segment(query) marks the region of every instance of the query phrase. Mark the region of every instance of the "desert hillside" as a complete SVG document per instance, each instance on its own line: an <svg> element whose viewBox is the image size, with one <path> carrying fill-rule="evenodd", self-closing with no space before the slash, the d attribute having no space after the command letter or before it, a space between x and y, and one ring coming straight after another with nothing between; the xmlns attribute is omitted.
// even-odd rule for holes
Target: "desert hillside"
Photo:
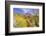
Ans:
<svg viewBox="0 0 46 36"><path fill-rule="evenodd" d="M14 16L14 20L17 22L13 24L15 25L13 26L18 27L38 27L39 26L38 22L39 24L39 16L35 15L27 14L23 15L19 14L17 14Z"/></svg>

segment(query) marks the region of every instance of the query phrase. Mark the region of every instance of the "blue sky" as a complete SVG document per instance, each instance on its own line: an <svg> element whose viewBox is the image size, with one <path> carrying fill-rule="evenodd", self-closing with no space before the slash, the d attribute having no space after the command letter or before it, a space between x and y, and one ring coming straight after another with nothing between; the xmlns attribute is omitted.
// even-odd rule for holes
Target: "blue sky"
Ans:
<svg viewBox="0 0 46 36"><path fill-rule="evenodd" d="M39 12L39 9L35 9L23 8L13 8L13 12L16 13L22 14L29 13L33 14L34 12L37 13Z"/></svg>

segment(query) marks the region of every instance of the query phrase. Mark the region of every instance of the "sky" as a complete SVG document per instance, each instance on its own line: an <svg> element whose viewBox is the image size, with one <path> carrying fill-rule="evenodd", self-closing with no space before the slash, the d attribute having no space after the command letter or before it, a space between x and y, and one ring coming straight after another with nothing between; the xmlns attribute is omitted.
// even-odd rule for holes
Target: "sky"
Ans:
<svg viewBox="0 0 46 36"><path fill-rule="evenodd" d="M13 8L13 12L15 13L22 14L28 13L32 14L40 12L39 11L39 9L35 9L25 8Z"/></svg>

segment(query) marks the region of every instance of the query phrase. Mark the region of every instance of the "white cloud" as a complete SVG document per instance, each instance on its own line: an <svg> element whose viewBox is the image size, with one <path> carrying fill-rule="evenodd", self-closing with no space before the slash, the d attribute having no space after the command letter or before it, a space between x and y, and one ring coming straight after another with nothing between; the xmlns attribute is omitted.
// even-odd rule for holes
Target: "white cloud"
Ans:
<svg viewBox="0 0 46 36"><path fill-rule="evenodd" d="M27 10L25 9L23 9L25 14L26 12L27 14Z"/></svg>

